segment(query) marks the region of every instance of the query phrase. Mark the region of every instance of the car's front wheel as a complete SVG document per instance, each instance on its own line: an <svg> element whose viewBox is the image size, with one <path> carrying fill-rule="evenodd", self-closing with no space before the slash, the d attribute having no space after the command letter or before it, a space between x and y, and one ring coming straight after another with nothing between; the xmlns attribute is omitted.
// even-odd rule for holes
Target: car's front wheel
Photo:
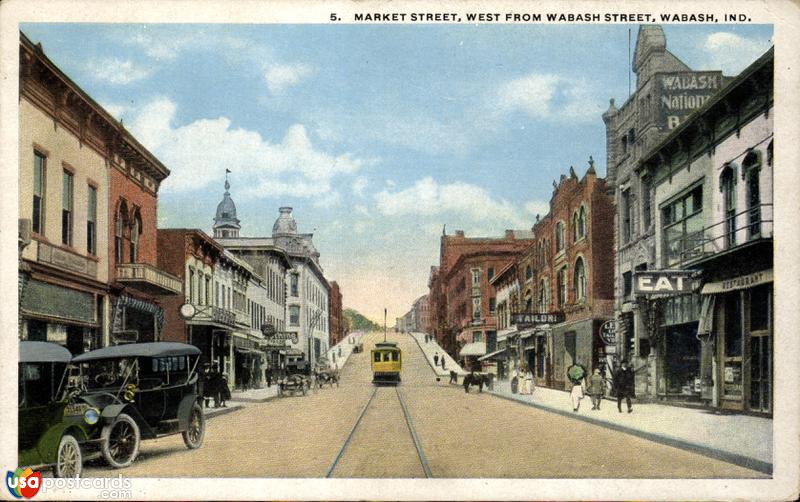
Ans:
<svg viewBox="0 0 800 502"><path fill-rule="evenodd" d="M57 452L57 460L55 468L55 476L61 478L79 478L82 471L82 456L79 444L75 437L69 434L65 434L60 441Z"/></svg>
<svg viewBox="0 0 800 502"><path fill-rule="evenodd" d="M123 413L117 416L113 423L103 427L101 435L102 443L102 453L104 458L108 464L115 468L122 468L130 466L138 455L140 443L140 431L138 426L131 416Z"/></svg>
<svg viewBox="0 0 800 502"><path fill-rule="evenodd" d="M205 428L205 418L202 410L198 404L194 404L190 413L188 428L181 433L185 444L189 449L195 449L200 448L204 440Z"/></svg>

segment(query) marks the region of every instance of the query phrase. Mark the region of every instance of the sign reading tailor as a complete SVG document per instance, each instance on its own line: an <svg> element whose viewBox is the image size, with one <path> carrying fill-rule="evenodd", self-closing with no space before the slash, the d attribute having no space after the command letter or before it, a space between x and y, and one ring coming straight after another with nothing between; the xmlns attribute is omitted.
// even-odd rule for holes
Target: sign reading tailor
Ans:
<svg viewBox="0 0 800 502"><path fill-rule="evenodd" d="M671 130L678 126L685 117L702 106L722 87L723 77L721 71L712 71L710 72L689 72L663 73L658 75L658 92L660 93L658 105L659 113L659 124L662 129Z"/></svg>
<svg viewBox="0 0 800 502"><path fill-rule="evenodd" d="M694 288L694 280L690 277L696 272L692 270L664 270L660 271L650 271L636 272L634 275L634 295L663 295L691 293Z"/></svg>
<svg viewBox="0 0 800 502"><path fill-rule="evenodd" d="M600 332L600 336L603 341L606 345L612 345L612 346L616 344L616 321L612 319L605 322L601 325Z"/></svg>
<svg viewBox="0 0 800 502"><path fill-rule="evenodd" d="M555 324L564 322L565 317L563 312L553 312L549 313L511 313L511 324L518 325L532 325Z"/></svg>

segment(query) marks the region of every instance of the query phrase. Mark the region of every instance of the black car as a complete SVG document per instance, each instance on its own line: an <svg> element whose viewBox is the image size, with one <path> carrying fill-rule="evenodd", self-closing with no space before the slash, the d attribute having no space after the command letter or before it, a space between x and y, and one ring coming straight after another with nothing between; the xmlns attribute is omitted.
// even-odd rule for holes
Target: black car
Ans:
<svg viewBox="0 0 800 502"><path fill-rule="evenodd" d="M107 463L116 468L128 467L137 458L141 439L152 439L180 432L188 449L200 448L205 432L205 420L200 401L198 366L200 351L196 346L170 342L156 342L111 346L88 352L73 358L72 363L80 367L81 399L85 406L100 411L100 420L88 442L98 447Z"/></svg>

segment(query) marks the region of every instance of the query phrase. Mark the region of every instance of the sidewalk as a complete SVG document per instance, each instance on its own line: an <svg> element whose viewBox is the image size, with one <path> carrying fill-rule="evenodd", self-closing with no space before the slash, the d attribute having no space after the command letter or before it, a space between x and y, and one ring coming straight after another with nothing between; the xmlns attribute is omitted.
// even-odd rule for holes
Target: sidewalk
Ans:
<svg viewBox="0 0 800 502"><path fill-rule="evenodd" d="M431 338L429 342L425 343L425 333L414 332L409 334L417 343L437 376L442 377L447 377L449 380L450 371L455 370L459 376L463 376L467 374L450 355L445 352L438 344L435 339ZM439 356L439 360L438 365L434 365L433 357L437 352ZM441 358L445 356L445 370L441 366Z"/></svg>
<svg viewBox="0 0 800 502"><path fill-rule="evenodd" d="M333 346L327 351L325 355L331 364L336 364L339 370L343 369L351 354L354 347L360 343L364 335L362 332L355 332L350 334L349 334L337 344ZM341 349L341 355L339 355L339 349ZM349 343L352 338L353 343Z"/></svg>
<svg viewBox="0 0 800 502"><path fill-rule="evenodd" d="M622 403L622 414L617 411L616 400L604 399L599 410L592 410L591 401L588 396L582 400L579 411L573 412L568 392L541 387L536 388L533 395L511 394L509 381L495 381L494 390L489 392L499 397L572 418L581 420L660 443L690 451L769 474L772 474L772 432L773 422L770 418L728 413L718 413L713 410L686 408L653 403L642 404L633 402L633 413L627 414L626 403Z"/></svg>

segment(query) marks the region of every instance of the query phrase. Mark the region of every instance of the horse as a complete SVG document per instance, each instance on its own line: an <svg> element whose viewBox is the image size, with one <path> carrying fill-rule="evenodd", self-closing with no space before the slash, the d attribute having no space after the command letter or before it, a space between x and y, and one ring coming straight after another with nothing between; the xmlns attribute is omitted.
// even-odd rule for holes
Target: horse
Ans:
<svg viewBox="0 0 800 502"><path fill-rule="evenodd" d="M469 393L469 386L479 386L479 393L482 393L482 389L484 385L488 385L489 379L488 375L483 375L472 372L465 376L463 381L463 385L466 393Z"/></svg>

